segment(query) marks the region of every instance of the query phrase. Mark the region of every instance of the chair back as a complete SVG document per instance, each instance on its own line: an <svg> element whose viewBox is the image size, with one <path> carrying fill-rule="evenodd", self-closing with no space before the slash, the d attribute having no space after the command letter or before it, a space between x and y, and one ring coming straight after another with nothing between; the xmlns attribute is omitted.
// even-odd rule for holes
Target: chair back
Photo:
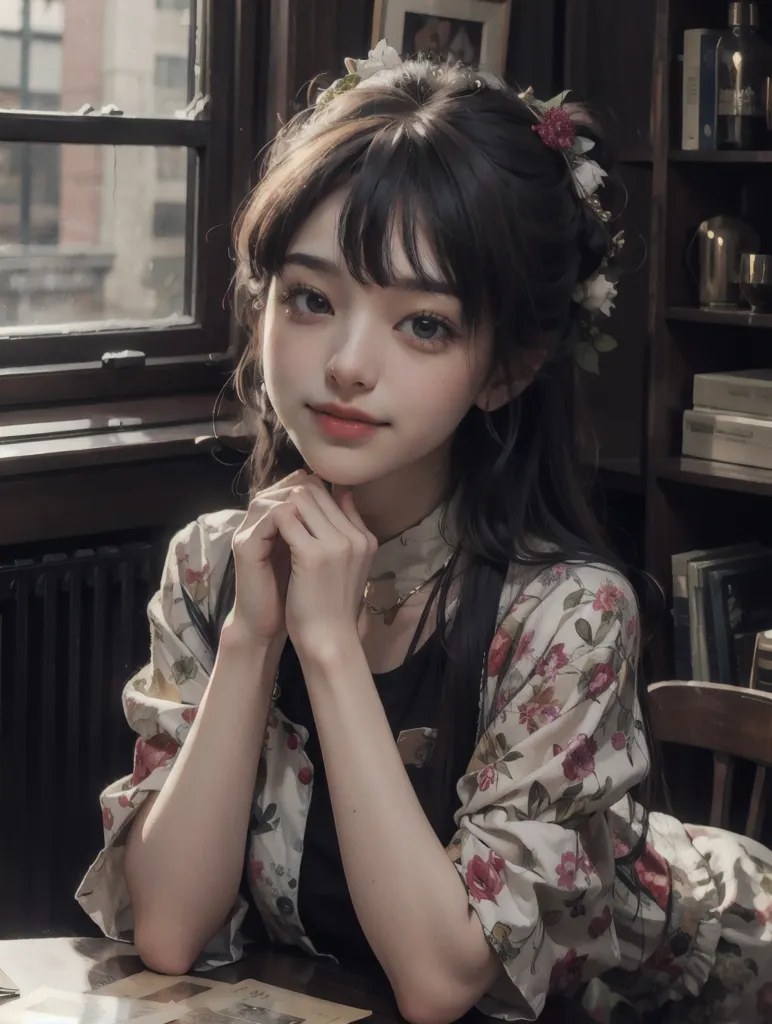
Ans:
<svg viewBox="0 0 772 1024"><path fill-rule="evenodd" d="M759 839L764 820L765 805L769 794L768 770L772 770L772 693L728 685L702 682L668 682L655 683L649 689L649 697L652 731L655 739L661 742L712 750L714 768L710 820L712 826L726 829L730 827L729 818L735 762L739 759L755 763L756 770L745 831L750 838Z"/></svg>

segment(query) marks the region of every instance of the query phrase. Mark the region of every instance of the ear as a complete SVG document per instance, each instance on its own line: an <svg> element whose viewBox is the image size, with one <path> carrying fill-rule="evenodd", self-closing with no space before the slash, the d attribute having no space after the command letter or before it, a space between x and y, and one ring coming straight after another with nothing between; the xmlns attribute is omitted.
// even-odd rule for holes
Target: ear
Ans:
<svg viewBox="0 0 772 1024"><path fill-rule="evenodd" d="M486 384L475 400L475 404L484 412L495 412L523 393L533 381L547 358L547 349L522 349L517 352L514 359L513 376L507 380L503 374L498 374Z"/></svg>

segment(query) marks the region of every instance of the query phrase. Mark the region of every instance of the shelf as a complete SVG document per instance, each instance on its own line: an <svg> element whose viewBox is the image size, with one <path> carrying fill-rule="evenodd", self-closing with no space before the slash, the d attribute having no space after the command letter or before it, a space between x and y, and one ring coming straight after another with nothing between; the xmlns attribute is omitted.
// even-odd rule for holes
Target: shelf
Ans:
<svg viewBox="0 0 772 1024"><path fill-rule="evenodd" d="M726 463L687 457L676 457L659 461L655 467L655 474L658 479L717 489L768 496L772 496L772 470L763 469Z"/></svg>
<svg viewBox="0 0 772 1024"><path fill-rule="evenodd" d="M772 163L772 151L734 151L698 150L694 151L672 150L669 157L671 162L688 163L700 163L743 164L747 165Z"/></svg>
<svg viewBox="0 0 772 1024"><path fill-rule="evenodd" d="M617 156L618 163L625 165L642 166L651 166L653 162L653 157L651 149L642 148L629 148L620 150Z"/></svg>
<svg viewBox="0 0 772 1024"><path fill-rule="evenodd" d="M666 312L666 316L670 320L739 327L744 327L772 329L772 313L753 313L747 309L703 309L696 307L669 307Z"/></svg>

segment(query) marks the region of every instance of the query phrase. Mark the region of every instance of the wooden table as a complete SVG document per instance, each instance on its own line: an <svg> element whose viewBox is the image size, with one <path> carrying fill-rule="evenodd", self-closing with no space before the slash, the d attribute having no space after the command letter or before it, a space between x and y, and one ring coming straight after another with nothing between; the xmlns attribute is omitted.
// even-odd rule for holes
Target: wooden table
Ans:
<svg viewBox="0 0 772 1024"><path fill-rule="evenodd" d="M80 992L94 990L144 969L132 946L101 939L58 938L0 941L0 966L19 987L23 995L41 986ZM228 983L251 978L319 998L372 1011L371 1024L395 1024L402 1021L387 982L372 971L344 968L326 960L314 960L300 953L267 951L250 952L240 963L211 972L211 977ZM575 1005L566 1000L551 1006L539 1019L545 1024L589 1024L589 1018ZM490 1019L472 1012L465 1020L472 1022L484 1022Z"/></svg>

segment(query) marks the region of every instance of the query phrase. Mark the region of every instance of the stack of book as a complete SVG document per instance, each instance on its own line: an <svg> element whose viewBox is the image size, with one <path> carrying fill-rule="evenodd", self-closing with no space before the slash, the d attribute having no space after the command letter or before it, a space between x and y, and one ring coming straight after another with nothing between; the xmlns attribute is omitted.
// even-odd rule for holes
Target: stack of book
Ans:
<svg viewBox="0 0 772 1024"><path fill-rule="evenodd" d="M694 408L684 413L682 454L688 456L772 470L772 369L761 369L724 373L695 375L693 390Z"/></svg>
<svg viewBox="0 0 772 1024"><path fill-rule="evenodd" d="M674 639L677 678L746 686L750 684L758 635L763 631L772 629L772 550L757 543L722 548L691 551L672 555ZM756 672L755 684L758 688L772 691L772 673Z"/></svg>

